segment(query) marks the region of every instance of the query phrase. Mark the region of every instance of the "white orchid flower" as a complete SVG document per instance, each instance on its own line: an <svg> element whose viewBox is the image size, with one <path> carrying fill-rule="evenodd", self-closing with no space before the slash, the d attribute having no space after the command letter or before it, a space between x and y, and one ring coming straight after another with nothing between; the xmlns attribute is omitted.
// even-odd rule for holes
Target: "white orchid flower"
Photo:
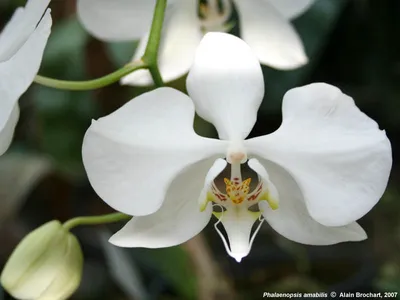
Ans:
<svg viewBox="0 0 400 300"><path fill-rule="evenodd" d="M255 236L264 219L279 233L289 239L303 244L326 245L346 241L358 241L366 238L365 232L355 221L362 217L378 202L386 187L392 163L390 142L375 122L359 110L352 99L333 86L321 82L290 90L283 98L283 121L281 127L271 134L245 140L255 123L258 109L264 94L264 84L260 64L249 46L240 39L226 33L208 33L200 44L187 80L189 96L170 88L160 88L135 98L113 113L92 123L85 136L83 144L83 160L90 182L97 193L104 201L117 210L135 217L110 239L111 243L119 246L156 248L173 246L185 242L200 232L210 220L215 206L221 208L214 214L218 220L216 226L230 255L239 261L248 254ZM198 136L193 129L195 107L198 114L216 127L220 140ZM214 180L228 165L231 169L230 178L224 178L225 188L218 187ZM251 179L243 177L242 170L245 163L258 175L251 188ZM219 229L222 224L225 229L229 243ZM258 211L249 208L258 204Z"/></svg>
<svg viewBox="0 0 400 300"><path fill-rule="evenodd" d="M0 156L4 153L10 145L19 116L19 111L18 100L31 84L40 67L44 49L49 35L52 22L49 9L45 12L50 0L29 0L25 7L18 8L14 13L11 19L0 34Z"/></svg>
<svg viewBox="0 0 400 300"><path fill-rule="evenodd" d="M173 0L169 2L160 48L159 65L162 77L166 82L174 80L186 74L192 64L196 48L206 32L219 31L225 32L229 30L229 23L234 7L237 9L240 27L240 35L252 48L261 63L277 69L287 70L297 68L307 63L308 60L301 40L290 20L299 16L309 8L315 0L209 0L200 4L200 0ZM82 23L90 33L102 40L109 41L127 41L141 38L138 48L132 60L140 59L145 50L153 12L156 0L78 0L78 15ZM148 70L140 70L126 76L121 80L121 84L136 85L152 85L153 81Z"/></svg>

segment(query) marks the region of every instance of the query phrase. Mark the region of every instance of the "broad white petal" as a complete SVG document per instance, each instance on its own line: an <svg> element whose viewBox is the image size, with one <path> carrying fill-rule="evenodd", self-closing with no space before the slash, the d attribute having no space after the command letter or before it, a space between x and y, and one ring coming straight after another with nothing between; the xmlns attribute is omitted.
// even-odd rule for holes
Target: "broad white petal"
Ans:
<svg viewBox="0 0 400 300"><path fill-rule="evenodd" d="M294 19L301 15L306 11L313 5L316 0L263 0L268 2L274 6L285 18L290 19Z"/></svg>
<svg viewBox="0 0 400 300"><path fill-rule="evenodd" d="M36 28L44 13L50 1L51 0L29 0L24 8L23 7L17 8L11 19L0 34L0 62L3 62L9 59L16 54Z"/></svg>
<svg viewBox="0 0 400 300"><path fill-rule="evenodd" d="M209 221L212 213L212 205L208 204L204 211L201 212L197 200L200 192L204 186L206 177L206 185L209 180L213 181L218 174L209 171L210 166L214 161L209 159L197 163L191 166L180 173L172 183L167 193L165 202L158 211L151 215L140 217L133 217L121 230L111 237L110 242L117 246L126 247L135 247L158 248L174 246L187 241L202 231Z"/></svg>
<svg viewBox="0 0 400 300"><path fill-rule="evenodd" d="M241 36L250 46L257 56L261 63L277 69L288 70L297 68L305 65L308 61L303 44L293 25L270 4L264 0L234 0L237 6L240 22Z"/></svg>
<svg viewBox="0 0 400 300"><path fill-rule="evenodd" d="M379 200L385 190L392 164L391 146L384 131L379 130L378 125L357 108L352 98L344 94L336 87L322 83L317 83L293 89L286 93L283 100L283 121L281 126L275 133L245 141L249 152L275 162L287 170L294 178L302 191L309 213L318 222L327 226L340 226L349 224L365 215Z"/></svg>
<svg viewBox="0 0 400 300"><path fill-rule="evenodd" d="M16 54L6 61L0 63L0 154L3 154L10 144L15 126L18 120L19 114L19 110L17 102L20 96L25 92L32 82L39 69L41 62L43 53L50 31L52 21L50 14L50 10L48 10L34 32L30 35L28 39L16 53Z"/></svg>
<svg viewBox="0 0 400 300"><path fill-rule="evenodd" d="M309 214L306 208L302 192L295 181L288 172L281 167L267 160L261 159L262 165L257 159L252 159L249 163L249 167L259 174L265 180L271 180L279 193L280 200L278 209L272 209L266 201L260 201L259 206L265 218L272 228L285 237L293 241L304 244L317 245L328 245L348 241L358 241L366 239L366 235L364 231L358 224L354 222L346 226L338 227L326 227L315 221Z"/></svg>
<svg viewBox="0 0 400 300"><path fill-rule="evenodd" d="M187 89L196 107L196 112L204 119L212 123L216 128L221 139L236 140L241 140L247 137L255 123L258 109L261 103L264 93L264 83L260 64L248 45L240 39L230 34L213 32L205 35L196 52L195 59L187 79Z"/></svg>
<svg viewBox="0 0 400 300"><path fill-rule="evenodd" d="M25 36L26 32L22 34L16 34L15 31L19 32L18 31L18 24L24 21L24 16L25 8L19 7L14 11L13 15L3 29L0 34L0 63L4 61L9 59L19 48L17 40L22 39L24 43L27 37ZM35 29L35 25L32 29L30 28L28 29L33 31Z"/></svg>
<svg viewBox="0 0 400 300"><path fill-rule="evenodd" d="M77 0L77 11L79 19L84 26L91 34L99 39L107 41L127 41L141 38L150 28L156 1L154 0Z"/></svg>
<svg viewBox="0 0 400 300"><path fill-rule="evenodd" d="M159 68L164 82L169 82L179 78L186 74L193 62L195 51L200 42L203 35L201 32L199 21L197 14L197 1L179 0L176 4L165 22L162 37L160 42L159 57ZM146 86L155 84L148 70L138 70L122 78L121 83L123 84L137 86ZM133 58L134 61L141 58L144 54L148 39L148 34L141 39L139 46Z"/></svg>
<svg viewBox="0 0 400 300"><path fill-rule="evenodd" d="M115 209L131 215L147 215L153 213L160 208L170 184L183 169L199 161L217 154L224 153L226 146L222 141L200 137L193 131L194 107L192 101L185 94L170 88L160 88L135 98L113 113L92 123L85 136L83 144L83 161L90 181L95 191L104 201Z"/></svg>

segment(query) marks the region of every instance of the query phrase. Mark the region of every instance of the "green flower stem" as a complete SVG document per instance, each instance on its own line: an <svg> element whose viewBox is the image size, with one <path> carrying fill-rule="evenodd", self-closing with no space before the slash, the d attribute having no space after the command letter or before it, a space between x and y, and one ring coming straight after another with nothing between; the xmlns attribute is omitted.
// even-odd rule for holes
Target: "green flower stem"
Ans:
<svg viewBox="0 0 400 300"><path fill-rule="evenodd" d="M96 89L107 86L120 80L124 76L129 74L137 70L147 68L147 65L143 61L139 60L140 61L135 61L126 65L122 68L110 74L100 78L92 80L84 81L73 81L59 80L37 75L34 80L35 82L45 86L54 88L59 89L80 91L85 90L91 90Z"/></svg>
<svg viewBox="0 0 400 300"><path fill-rule="evenodd" d="M164 83L160 72L157 64L153 65L148 68L155 84L157 87L161 87L164 86Z"/></svg>
<svg viewBox="0 0 400 300"><path fill-rule="evenodd" d="M163 24L165 12L167 4L167 0L157 0L155 9L150 33L147 45L143 56L142 61L146 63L153 79L155 85L159 87L164 85L158 66L158 55Z"/></svg>
<svg viewBox="0 0 400 300"><path fill-rule="evenodd" d="M129 219L133 216L131 216L121 213L113 213L111 214L104 215L98 216L89 216L77 217L69 220L63 224L64 229L70 230L75 227L83 225L95 225L118 222Z"/></svg>

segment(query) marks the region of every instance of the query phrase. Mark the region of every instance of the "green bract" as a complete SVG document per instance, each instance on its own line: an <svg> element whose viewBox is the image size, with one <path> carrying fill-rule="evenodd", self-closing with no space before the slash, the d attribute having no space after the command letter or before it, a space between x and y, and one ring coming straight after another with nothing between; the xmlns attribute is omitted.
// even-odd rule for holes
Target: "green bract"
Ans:
<svg viewBox="0 0 400 300"><path fill-rule="evenodd" d="M81 280L83 261L83 257L80 245L76 237L63 227L59 221L52 221L43 225L32 232L25 237L13 252L1 274L1 283L6 291L14 297L18 299L57 300L67 299L76 290L79 285Z"/></svg>

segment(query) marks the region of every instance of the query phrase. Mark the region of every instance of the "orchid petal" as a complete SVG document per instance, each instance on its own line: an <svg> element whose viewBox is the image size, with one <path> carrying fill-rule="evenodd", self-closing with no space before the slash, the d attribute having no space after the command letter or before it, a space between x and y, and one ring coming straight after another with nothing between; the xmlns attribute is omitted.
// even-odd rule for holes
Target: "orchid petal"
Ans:
<svg viewBox="0 0 400 300"><path fill-rule="evenodd" d="M196 52L194 63L191 68L187 80L187 89L196 106L196 112L204 119L212 123L216 128L221 139L238 140L244 139L248 135L255 123L258 109L261 103L264 93L264 83L260 64L250 48L240 39L229 34L212 32L205 35Z"/></svg>
<svg viewBox="0 0 400 300"><path fill-rule="evenodd" d="M24 92L28 89L39 69L42 60L43 52L49 36L52 21L49 8L38 25L38 26L28 38L21 48L9 59L0 63L0 144L0 155L4 153L10 145L14 130L19 117L19 109L17 101ZM14 32L13 28L14 20L6 26L9 32ZM26 8L25 13L29 12Z"/></svg>
<svg viewBox="0 0 400 300"><path fill-rule="evenodd" d="M328 245L348 241L358 241L366 239L366 235L363 229L355 222L345 226L339 227L326 227L315 221L309 214L306 208L302 192L296 182L288 172L281 167L267 160L261 159L262 165L257 159L252 159L249 163L249 167L265 179L266 170L268 170L268 180L270 179L279 192L280 201L278 209L272 209L270 205L265 201L260 201L259 206L262 213L269 225L281 235L293 241L305 244L316 245Z"/></svg>
<svg viewBox="0 0 400 300"><path fill-rule="evenodd" d="M265 0L274 6L276 10L278 10L285 18L290 19L294 19L298 17L304 13L306 11L314 4L316 0Z"/></svg>
<svg viewBox="0 0 400 300"><path fill-rule="evenodd" d="M107 41L127 41L141 38L150 28L156 1L154 0L77 0L77 11L79 19L88 32L99 39Z"/></svg>
<svg viewBox="0 0 400 300"><path fill-rule="evenodd" d="M126 247L135 247L158 248L168 247L178 245L185 242L201 232L210 220L212 213L212 205L208 204L202 213L196 200L204 186L206 177L206 185L209 180L213 181L218 174L209 169L214 159L207 159L191 166L180 173L172 183L166 195L165 201L158 211L151 215L139 217L134 217L119 231L111 237L110 242L117 246Z"/></svg>
<svg viewBox="0 0 400 300"><path fill-rule="evenodd" d="M153 213L160 208L169 187L174 178L185 168L199 161L217 154L224 153L226 146L224 142L199 136L193 131L194 106L190 99L185 94L170 88L161 88L141 95L132 100L113 113L92 123L85 136L83 144L83 160L90 182L97 193L104 201L115 209L131 215L145 215Z"/></svg>
<svg viewBox="0 0 400 300"><path fill-rule="evenodd" d="M305 65L308 61L302 42L295 29L289 21L283 16L267 1L263 0L235 0L238 11L241 29L241 36L246 43L250 46L257 56L261 63L277 69L288 70L297 68Z"/></svg>
<svg viewBox="0 0 400 300"><path fill-rule="evenodd" d="M175 6L165 23L160 43L159 56L159 61L158 65L162 77L165 82L169 82L179 78L187 73L193 62L195 51L200 42L203 35L200 30L200 26L197 14L197 1L179 0ZM149 71L142 69L134 72L122 78L121 83L126 85L143 86L153 85L154 83ZM148 39L148 34L142 38L133 59L135 61L141 58L145 52Z"/></svg>
<svg viewBox="0 0 400 300"><path fill-rule="evenodd" d="M51 0L29 0L24 7L20 7L16 9L11 19L0 34L0 63L10 59L14 55L16 54L28 39L31 34L33 33L42 17L50 1Z"/></svg>
<svg viewBox="0 0 400 300"><path fill-rule="evenodd" d="M327 226L341 226L349 224L365 215L379 200L385 190L387 184L392 162L391 146L384 131L379 130L378 125L357 108L352 98L344 94L336 87L321 83L317 83L293 89L286 93L283 100L283 121L281 126L275 133L245 141L245 145L251 153L274 162L286 169L293 177L302 191L307 208L311 216L318 222Z"/></svg>

